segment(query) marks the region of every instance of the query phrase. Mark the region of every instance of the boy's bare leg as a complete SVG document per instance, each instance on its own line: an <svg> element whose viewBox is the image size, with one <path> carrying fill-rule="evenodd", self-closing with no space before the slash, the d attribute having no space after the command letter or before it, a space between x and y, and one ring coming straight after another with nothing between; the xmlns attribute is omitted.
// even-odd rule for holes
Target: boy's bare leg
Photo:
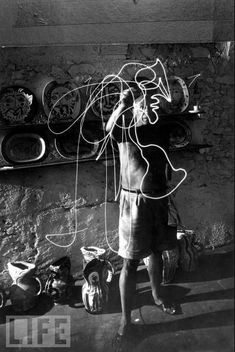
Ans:
<svg viewBox="0 0 235 352"><path fill-rule="evenodd" d="M121 300L122 315L120 324L118 332L119 335L124 335L131 323L131 312L132 308L133 296L135 292L136 286L136 275L137 269L139 262L138 260L134 260L124 259L119 281L120 296Z"/></svg>
<svg viewBox="0 0 235 352"><path fill-rule="evenodd" d="M148 273L149 273L150 282L152 290L152 295L155 303L157 307L158 307L164 312L168 314L173 315L176 313L176 308L174 304L167 305L165 300L161 295L160 290L162 279L162 258L160 253L156 254L152 253L149 257Z"/></svg>
<svg viewBox="0 0 235 352"><path fill-rule="evenodd" d="M152 294L154 301L157 305L159 305L163 303L163 299L161 297L160 292L160 288L162 280L162 261L161 254L156 254L152 253L149 257L148 271L152 290Z"/></svg>

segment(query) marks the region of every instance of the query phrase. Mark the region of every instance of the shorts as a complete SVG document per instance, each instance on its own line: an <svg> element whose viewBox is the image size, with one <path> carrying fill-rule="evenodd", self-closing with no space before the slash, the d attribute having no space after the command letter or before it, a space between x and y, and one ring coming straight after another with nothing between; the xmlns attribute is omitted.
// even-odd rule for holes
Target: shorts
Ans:
<svg viewBox="0 0 235 352"><path fill-rule="evenodd" d="M133 193L125 190L121 190L120 199L119 228L119 249L118 254L125 259L141 259L147 257L152 253L160 252L166 249L173 249L177 244L177 233L178 215L177 210L171 198L153 199L147 198L141 194Z"/></svg>

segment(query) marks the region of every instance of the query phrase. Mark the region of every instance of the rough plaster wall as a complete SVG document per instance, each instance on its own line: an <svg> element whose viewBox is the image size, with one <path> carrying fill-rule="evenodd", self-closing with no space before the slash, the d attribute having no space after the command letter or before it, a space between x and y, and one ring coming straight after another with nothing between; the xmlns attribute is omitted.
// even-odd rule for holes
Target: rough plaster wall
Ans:
<svg viewBox="0 0 235 352"><path fill-rule="evenodd" d="M25 84L39 94L36 84L38 75L51 76L61 80L68 79L79 80L79 64L89 62L91 71L86 73L98 79L107 74L116 73L126 59L135 60L152 60L158 56L166 67L168 75L176 75L183 77L203 73L197 82L198 91L191 99L198 102L206 113L203 134L204 142L213 144L213 148L196 153L188 152L172 153L171 158L175 166L185 167L188 172L188 177L178 191L176 196L182 219L187 228L194 229L203 243L213 246L224 242L231 238L233 218L233 105L234 98L233 65L233 50L230 51L230 60L226 55L226 46L210 44L210 45L138 45L122 46L101 46L20 48L2 49L0 53L0 85ZM20 260L31 260L37 264L41 275L45 278L45 271L51 262L67 254L71 257L73 275L79 273L82 267L82 257L80 251L81 245L96 245L108 249L104 233L105 189L105 165L101 162L80 163L78 183L78 199L74 202L75 174L75 165L59 166L22 170L0 173L0 265L1 279L6 285L10 282L6 267L7 261ZM118 204L113 201L113 181L110 167L109 172L107 215L108 221L108 237L111 245L116 249L118 244L117 230L118 220ZM67 248L60 248L48 242L45 238L46 234L68 232L75 228L75 216L78 222L78 229L88 229L77 235L74 244ZM68 235L58 239L58 244L68 244L71 239ZM117 263L117 258L108 250L111 259Z"/></svg>
<svg viewBox="0 0 235 352"><path fill-rule="evenodd" d="M65 255L69 255L72 263L72 270L75 275L81 270L82 262L80 247L84 245L95 245L108 248L105 240L104 217L105 206L104 197L105 164L101 163L84 163L79 170L78 185L78 196L75 203L74 199L76 166L72 165L55 166L47 168L30 169L9 174L5 173L1 174L1 255L1 271L8 261L19 260L29 260L35 262L43 270L47 268L49 263ZM78 233L72 246L65 248L55 246L45 239L46 234L54 234L67 233L73 231L75 227L75 215L78 223L77 230L87 229ZM115 231L118 217L118 205L110 199L107 205L108 224L109 232L114 228L114 233L108 233L110 237L110 244L117 247L115 240L117 236ZM73 241L73 235L51 238L55 243L66 246ZM8 274L4 272L4 278L8 279ZM110 195L112 191L109 186Z"/></svg>

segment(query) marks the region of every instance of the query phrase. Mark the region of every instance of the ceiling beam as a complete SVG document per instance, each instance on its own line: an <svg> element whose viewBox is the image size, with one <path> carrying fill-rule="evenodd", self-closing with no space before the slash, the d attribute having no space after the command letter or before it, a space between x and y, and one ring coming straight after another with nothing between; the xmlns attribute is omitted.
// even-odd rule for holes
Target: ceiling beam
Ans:
<svg viewBox="0 0 235 352"><path fill-rule="evenodd" d="M139 0L135 3L131 0L22 0L0 0L0 46L76 45L87 44L114 44L149 43L196 43L222 41L230 41L234 39L233 28L234 24L233 17L233 1L228 0Z"/></svg>

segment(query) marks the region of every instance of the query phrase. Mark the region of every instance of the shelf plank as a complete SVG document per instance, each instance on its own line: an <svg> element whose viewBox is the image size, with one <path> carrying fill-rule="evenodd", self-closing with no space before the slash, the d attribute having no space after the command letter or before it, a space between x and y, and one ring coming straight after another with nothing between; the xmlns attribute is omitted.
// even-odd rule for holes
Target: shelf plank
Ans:
<svg viewBox="0 0 235 352"><path fill-rule="evenodd" d="M165 114L160 114L159 112L159 119L160 121L164 119L170 120L179 118L180 119L198 120L205 120L205 118L199 116L205 114L205 112L204 111L200 111L198 112L192 112L194 113L186 112L181 113Z"/></svg>
<svg viewBox="0 0 235 352"><path fill-rule="evenodd" d="M174 148L170 149L170 152L181 152L185 151L192 152L199 151L201 149L212 148L213 146L214 145L206 144L188 144L187 146L180 148Z"/></svg>
<svg viewBox="0 0 235 352"><path fill-rule="evenodd" d="M29 164L19 165L20 164L11 165L7 165L0 167L0 172L4 172L11 171L26 169L35 168L45 167L52 166L56 166L72 164L76 164L77 162L77 160L75 159L73 160L63 161L45 162L41 162L33 164L34 163ZM102 162L106 161L119 159L119 156L117 155L114 157L111 156L106 158L102 157L97 160L94 158L88 158L80 159L79 162L80 163L95 162Z"/></svg>
<svg viewBox="0 0 235 352"><path fill-rule="evenodd" d="M204 43L233 40L234 36L233 0L147 0L135 2L131 0L111 0L88 0L84 1L70 0L1 0L0 5L0 42L2 46L18 47L54 45L62 46L86 44L114 44L169 43Z"/></svg>
<svg viewBox="0 0 235 352"><path fill-rule="evenodd" d="M85 24L62 26L51 26L19 28L0 28L1 48L8 47L66 46L82 45L113 44L126 44L179 43L207 43L214 42L216 34L217 41L233 40L233 21L219 21L219 32L215 28L215 24L213 20L211 21L176 21L154 22L124 23L98 24Z"/></svg>

